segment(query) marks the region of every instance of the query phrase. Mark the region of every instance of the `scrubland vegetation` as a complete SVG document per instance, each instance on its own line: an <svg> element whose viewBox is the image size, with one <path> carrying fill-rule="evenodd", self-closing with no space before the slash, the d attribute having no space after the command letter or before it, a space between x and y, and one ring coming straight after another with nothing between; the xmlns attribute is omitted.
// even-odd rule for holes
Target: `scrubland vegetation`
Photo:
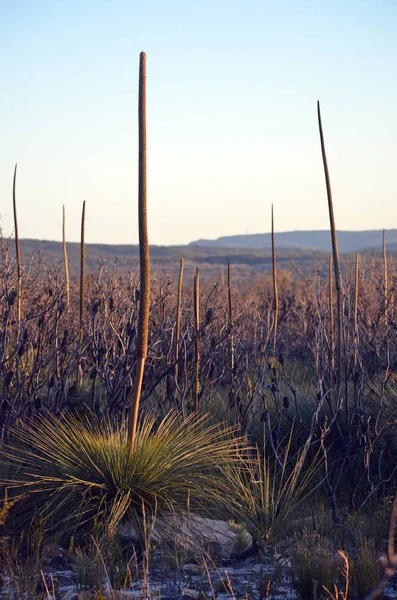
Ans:
<svg viewBox="0 0 397 600"><path fill-rule="evenodd" d="M236 533L234 551L226 567L247 560L263 566L245 597L321 599L377 598L397 567L394 546L396 512L397 453L396 272L385 251L382 259L344 261L335 296L332 271L316 270L305 276L277 276L277 259L273 252L273 276L263 274L248 282L235 276L233 266L202 281L200 271L185 277L181 260L179 279L148 278L148 271L121 273L103 265L95 274L85 275L83 251L81 279L65 280L65 264L20 264L9 253L9 242L2 240L0 285L1 537L2 593L4 598L73 598L62 589L57 572L73 567L75 585L95 598L156 597L149 586L152 568L163 568L170 577L192 563L210 574L210 558L180 544L166 550L159 539L167 528L198 516L227 521ZM177 597L238 597L226 574L216 586L209 575L207 587L186 590ZM149 329L142 312L144 277L150 286ZM50 562L53 547L63 548L57 562ZM131 421L132 406L139 416L136 431ZM287 582L289 594L277 595L279 586ZM145 367L141 393L136 380ZM126 542L125 527L135 532ZM127 595L138 580L140 588Z"/></svg>
<svg viewBox="0 0 397 600"><path fill-rule="evenodd" d="M229 286L219 280L201 285L198 333L195 328L192 280L182 282L179 328L177 321L177 281L152 280L148 352L140 409L142 414L140 454L130 462L122 433L134 379L139 298L139 273L119 277L116 269L103 269L86 279L84 320L80 322L80 283L71 281L69 309L62 264L22 271L20 324L17 317L17 274L15 261L8 259L7 244L3 241L1 271L1 438L4 450L3 475L9 503L21 498L9 510L3 536L22 525L28 527L38 509L47 535L65 535L81 516L81 539L92 533L97 515L113 529L113 522L129 513L141 523L143 498L148 516L154 511L186 511L189 492L192 511L206 511L211 503L218 517L234 519L246 526L262 549L278 541L296 554L294 577L318 580L329 587L338 573L337 547L345 548L352 561L366 560L372 569L358 565L355 577L372 575L371 586L379 574L379 555L385 551L393 496L396 484L397 428L395 271L389 263L385 288L383 262L359 264L357 295L354 263L343 274L343 321L342 384L339 394L335 366L335 325L331 315L329 279L316 272L302 281L285 278L278 282L279 305L276 344L274 326L273 280L265 274L250 286L233 279L233 264ZM195 400L196 338L199 342L198 393L199 413L208 414L212 430L192 421ZM215 428L221 422L234 429L222 433ZM137 477L150 477L141 490ZM144 461L135 476L133 466Z"/></svg>

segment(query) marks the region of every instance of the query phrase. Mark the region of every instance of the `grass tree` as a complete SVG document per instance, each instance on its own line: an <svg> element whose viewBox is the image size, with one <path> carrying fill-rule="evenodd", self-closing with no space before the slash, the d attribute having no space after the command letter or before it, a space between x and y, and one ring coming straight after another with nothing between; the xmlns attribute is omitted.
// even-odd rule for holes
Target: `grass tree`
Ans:
<svg viewBox="0 0 397 600"><path fill-rule="evenodd" d="M383 228L382 240L383 256L383 267L384 289L384 317L386 329L388 326L388 269L387 260L386 237L386 233Z"/></svg>
<svg viewBox="0 0 397 600"><path fill-rule="evenodd" d="M15 240L16 253L17 267L17 318L18 326L20 325L21 317L21 303L22 281L22 271L21 258L19 238L18 229L18 223L16 205L16 184L17 168L17 164L15 164L13 180L13 210L14 218Z"/></svg>
<svg viewBox="0 0 397 600"><path fill-rule="evenodd" d="M355 368L357 366L358 350L358 312L359 290L359 255L360 254L356 253L355 266L355 274L354 297L354 318L353 325L354 339L353 362Z"/></svg>
<svg viewBox="0 0 397 600"><path fill-rule="evenodd" d="M66 225L65 206L63 206L62 234L63 250L64 267L65 273L65 282L66 298L66 302L68 309L70 306L70 289L69 268L67 251L66 240Z"/></svg>
<svg viewBox="0 0 397 600"><path fill-rule="evenodd" d="M194 396L194 411L197 416L199 409L199 390L200 384L199 380L200 360L200 342L199 338L200 318L200 303L199 280L199 270L197 266L196 273L194 277L194 309L195 331L195 373Z"/></svg>
<svg viewBox="0 0 397 600"><path fill-rule="evenodd" d="M227 276L228 290L228 304L229 324L228 322L229 330L229 341L230 345L231 365L231 372L232 384L234 377L235 352L234 345L234 321L233 316L232 293L231 272L230 259L228 262Z"/></svg>
<svg viewBox="0 0 397 600"><path fill-rule="evenodd" d="M335 343L334 320L333 295L333 270L332 272L333 265L332 254L330 254L329 259L329 330L330 340L329 344L330 350L330 382L333 378L334 368L334 349Z"/></svg>
<svg viewBox="0 0 397 600"><path fill-rule="evenodd" d="M134 450L140 400L148 343L148 333L150 298L150 263L148 233L147 206L147 146L146 123L146 54L141 51L140 58L139 81L139 103L138 107L139 127L139 172L138 197L139 231L140 277L140 294L137 351L137 362L134 385L132 391L131 408L128 431L128 438L131 454Z"/></svg>
<svg viewBox="0 0 397 600"><path fill-rule="evenodd" d="M277 332L279 309L278 289L277 280L276 250L275 247L274 222L274 214L273 203L271 209L271 229L272 251L272 271L273 283L274 305L274 318L273 341L273 352L276 353L277 337Z"/></svg>
<svg viewBox="0 0 397 600"><path fill-rule="evenodd" d="M182 256L180 259L180 265L178 283L177 296L176 319L175 346L175 394L179 393L178 392L179 365L179 348L181 333L181 321L182 299L183 280L184 260Z"/></svg>
<svg viewBox="0 0 397 600"><path fill-rule="evenodd" d="M231 495L223 470L237 464L244 453L244 439L235 437L234 429L209 423L207 417L198 417L194 413L185 419L176 412L167 415L159 424L155 413L147 414L140 420L136 435L133 455L127 437L127 422L116 424L109 418L87 417L70 414L64 419L55 416L39 417L33 422L15 428L12 433L12 441L2 456L6 459L10 478L6 483L11 501L21 497L25 498L24 510L28 515L31 508L39 512L49 525L67 532L91 530L96 523L102 523L108 533L114 532L122 520L132 522L138 534L143 535L143 513L151 523L154 517L172 513L181 515L185 510L189 499L193 510L206 511L210 508L221 510L228 505Z"/></svg>
<svg viewBox="0 0 397 600"><path fill-rule="evenodd" d="M333 261L337 302L337 375L338 397L340 393L342 372L342 338L343 326L342 315L343 311L342 302L342 282L338 246L331 187L328 165L321 119L320 104L318 101L317 106L318 123L325 178L329 212L331 235ZM346 401L345 406L348 412L348 404Z"/></svg>
<svg viewBox="0 0 397 600"><path fill-rule="evenodd" d="M80 264L81 262L80 271L80 330L82 333L83 321L84 323L85 295L85 217L86 203L87 202L83 201L82 213L81 224L81 243L80 247L81 251L80 256Z"/></svg>

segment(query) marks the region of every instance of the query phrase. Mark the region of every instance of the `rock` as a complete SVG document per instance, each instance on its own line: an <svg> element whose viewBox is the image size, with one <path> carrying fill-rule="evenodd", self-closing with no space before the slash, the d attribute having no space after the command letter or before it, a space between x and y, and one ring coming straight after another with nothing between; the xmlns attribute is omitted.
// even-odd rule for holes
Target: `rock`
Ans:
<svg viewBox="0 0 397 600"><path fill-rule="evenodd" d="M292 521L291 526L293 530L294 531L307 528L310 529L315 530L315 521L313 517L314 516L306 516L308 517L303 517Z"/></svg>
<svg viewBox="0 0 397 600"><path fill-rule="evenodd" d="M191 589L187 588L185 588L181 590L181 600L189 600L193 599L197 600L200 596L200 592L196 590Z"/></svg>
<svg viewBox="0 0 397 600"><path fill-rule="evenodd" d="M274 559L275 563L281 567L293 568L292 567L291 562L288 556L284 556L283 554L275 553L274 555Z"/></svg>
<svg viewBox="0 0 397 600"><path fill-rule="evenodd" d="M107 591L102 593L103 597L107 600L131 600L132 598L136 599L139 598L137 597L142 598L142 594L138 596L136 592L130 591Z"/></svg>
<svg viewBox="0 0 397 600"><path fill-rule="evenodd" d="M58 555L51 559L49 564L50 568L56 571L65 571L69 569L69 563L66 557L62 555Z"/></svg>
<svg viewBox="0 0 397 600"><path fill-rule="evenodd" d="M101 593L101 598L108 600L127 600L136 599L143 596L138 596L136 592L130 591L105 591ZM70 590L62 596L62 600L97 600L99 596L97 592L91 590L89 591L74 591Z"/></svg>
<svg viewBox="0 0 397 600"><path fill-rule="evenodd" d="M69 571L63 571L55 573L56 574L52 573L52 574L56 579L57 587L65 589L66 588L73 588L75 585L75 576L72 571L68 570Z"/></svg>
<svg viewBox="0 0 397 600"><path fill-rule="evenodd" d="M189 513L181 516L174 516L170 515L157 518L155 526L150 535L150 542L162 546L178 547L198 557L208 553L215 559L230 559L238 547L252 547L252 537L246 530L242 529L231 528L227 521L212 519ZM138 536L132 523L125 523L120 528L120 533L123 537L132 541L137 540Z"/></svg>
<svg viewBox="0 0 397 600"><path fill-rule="evenodd" d="M61 547L55 544L46 544L43 549L42 554L45 566L49 566L55 570L65 570L69 568L69 565L66 557L65 556L65 550Z"/></svg>
<svg viewBox="0 0 397 600"><path fill-rule="evenodd" d="M194 564L189 564L191 563L183 565L182 569L185 574L189 576L196 576L200 575L204 572L204 568L202 565Z"/></svg>
<svg viewBox="0 0 397 600"><path fill-rule="evenodd" d="M78 600L78 595L75 591L69 590L63 594L61 598L63 599L61 600Z"/></svg>
<svg viewBox="0 0 397 600"><path fill-rule="evenodd" d="M93 593L92 591L83 591L69 590L62 596L62 600L90 600L94 598Z"/></svg>
<svg viewBox="0 0 397 600"><path fill-rule="evenodd" d="M259 553L260 549L258 545L257 544L253 544L253 545L246 550L246 551L241 554L236 556L234 554L232 557L242 561L247 560L247 559L257 555Z"/></svg>

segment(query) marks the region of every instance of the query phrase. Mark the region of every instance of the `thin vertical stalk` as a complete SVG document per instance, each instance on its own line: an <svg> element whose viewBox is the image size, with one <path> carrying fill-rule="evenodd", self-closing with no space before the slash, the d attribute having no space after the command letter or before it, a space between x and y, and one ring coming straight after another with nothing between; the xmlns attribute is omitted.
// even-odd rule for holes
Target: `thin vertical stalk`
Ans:
<svg viewBox="0 0 397 600"><path fill-rule="evenodd" d="M15 240L16 253L17 267L17 319L18 327L20 326L21 316L21 306L22 284L22 273L21 258L19 238L18 229L18 225L16 205L16 186L17 164L15 164L13 180L13 210L14 218Z"/></svg>
<svg viewBox="0 0 397 600"><path fill-rule="evenodd" d="M273 340L273 352L276 353L277 336L277 332L279 309L278 289L277 282L277 276L276 253L275 245L274 226L274 218L273 203L271 209L271 229L272 251L272 269L273 283L274 305L274 317Z"/></svg>
<svg viewBox="0 0 397 600"><path fill-rule="evenodd" d="M85 289L85 216L86 202L84 199L83 204L82 211L81 226L80 263L80 332L82 332L83 323L84 319Z"/></svg>
<svg viewBox="0 0 397 600"><path fill-rule="evenodd" d="M386 233L383 228L383 234L382 238L383 246L383 259L384 281L384 314L385 326L388 327L388 268L387 261L386 238Z"/></svg>
<svg viewBox="0 0 397 600"><path fill-rule="evenodd" d="M183 280L184 260L182 256L180 259L180 265L178 283L177 296L176 319L175 347L175 369L174 373L175 377L175 396L178 392L179 360L179 348L181 332L181 314L182 298Z"/></svg>
<svg viewBox="0 0 397 600"><path fill-rule="evenodd" d="M131 407L128 430L128 439L131 455L134 451L139 409L145 362L147 357L150 303L150 264L147 211L147 136L146 113L146 54L142 51L140 55L138 116L139 124L139 161L138 198L139 232L140 272L140 292L137 349L137 364L134 385L132 392Z"/></svg>
<svg viewBox="0 0 397 600"><path fill-rule="evenodd" d="M324 169L329 212L331 235L333 259L334 267L335 283L337 295L337 371L338 393L338 400L340 395L342 371L342 331L343 327L342 314L342 281L341 276L337 238L330 180L323 133L320 108L320 103L317 102L318 123L320 136L322 154ZM346 412L346 418L348 423L348 403L346 398L345 404Z"/></svg>
<svg viewBox="0 0 397 600"><path fill-rule="evenodd" d="M65 207L63 204L63 214L62 229L63 251L64 264L65 276L66 300L67 306L69 310L70 304L70 286L69 271L67 251L66 240L66 235L65 212Z"/></svg>
<svg viewBox="0 0 397 600"><path fill-rule="evenodd" d="M358 310L359 288L359 255L360 254L356 253L355 270L355 285L354 308L354 368L357 364L358 340Z"/></svg>
<svg viewBox="0 0 397 600"><path fill-rule="evenodd" d="M228 286L228 300L229 322L229 336L231 356L231 367L232 377L233 379L234 369L234 324L233 320L232 299L231 276L230 260L228 262L227 278Z"/></svg>
<svg viewBox="0 0 397 600"><path fill-rule="evenodd" d="M200 308L199 291L199 270L197 266L196 273L194 277L194 308L195 330L195 382L194 411L197 416L199 407L199 376L200 356L199 333Z"/></svg>
<svg viewBox="0 0 397 600"><path fill-rule="evenodd" d="M329 308L330 330L330 357L331 377L331 381L334 368L334 350L335 338L334 323L333 300L333 277L332 270L333 268L332 253L329 257Z"/></svg>

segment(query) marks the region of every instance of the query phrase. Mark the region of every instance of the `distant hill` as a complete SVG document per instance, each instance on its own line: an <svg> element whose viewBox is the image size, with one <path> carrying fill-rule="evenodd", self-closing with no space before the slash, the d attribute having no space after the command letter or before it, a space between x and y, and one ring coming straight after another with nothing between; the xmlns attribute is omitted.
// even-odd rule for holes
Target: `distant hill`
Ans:
<svg viewBox="0 0 397 600"><path fill-rule="evenodd" d="M255 270L261 271L270 268L271 262L271 249L244 248L204 247L191 245L183 246L162 246L150 245L150 253L153 272L166 273L173 273L178 269L180 256L184 257L186 269L200 264L210 270L216 267L227 265L228 261L242 268L247 265ZM139 259L139 249L137 245L86 244L86 265L88 273L97 271L102 263L111 269L116 263L119 271L137 270ZM31 260L36 264L40 261L45 265L58 264L62 269L63 261L62 246L61 242L30 239L22 239L20 243L23 263L27 265ZM302 248L285 248L279 250L277 258L280 269L285 262L286 269L292 267L296 264L302 265L306 263L327 258L325 253ZM67 244L69 266L72 276L77 276L80 268L80 244L73 242ZM6 240L11 255L14 255L14 239Z"/></svg>
<svg viewBox="0 0 397 600"><path fill-rule="evenodd" d="M275 238L276 244L278 248L309 249L330 253L331 249L330 230L320 230L318 231L299 231L276 233ZM337 231L339 251L342 253L359 252L371 249L380 250L382 246L382 230L370 230L366 231ZM220 237L214 240L200 239L189 244L191 246L226 248L230 247L237 248L271 248L271 233L264 233L262 234L240 235ZM397 229L391 229L386 231L387 246L391 250L397 249Z"/></svg>
<svg viewBox="0 0 397 600"><path fill-rule="evenodd" d="M213 240L201 240L185 246L150 246L150 252L153 277L176 280L178 273L180 256L184 257L186 281L190 281L198 265L202 278L213 281L219 281L229 260L232 266L233 278L238 279L248 279L272 270L270 234L248 236L232 236ZM330 235L328 231L318 232L292 232L276 234L277 254L277 265L279 270L289 271L295 277L300 277L305 273L310 275L319 270L327 275L330 246ZM104 264L104 269L112 272L115 267L118 274L133 272L137 273L139 266L139 253L137 245L86 244L86 265L87 273L98 273L100 266ZM22 262L25 266L55 265L63 272L63 261L62 246L60 242L29 239L21 239ZM338 232L342 266L355 263L353 252L367 248L371 256L381 258L382 231L372 231L370 232ZM68 242L67 246L70 272L72 278L78 278L80 267L80 244ZM387 248L389 254L397 251L397 230L389 230L387 234ZM14 239L2 240L8 245L10 256L15 255ZM235 244L229 247L225 244Z"/></svg>

